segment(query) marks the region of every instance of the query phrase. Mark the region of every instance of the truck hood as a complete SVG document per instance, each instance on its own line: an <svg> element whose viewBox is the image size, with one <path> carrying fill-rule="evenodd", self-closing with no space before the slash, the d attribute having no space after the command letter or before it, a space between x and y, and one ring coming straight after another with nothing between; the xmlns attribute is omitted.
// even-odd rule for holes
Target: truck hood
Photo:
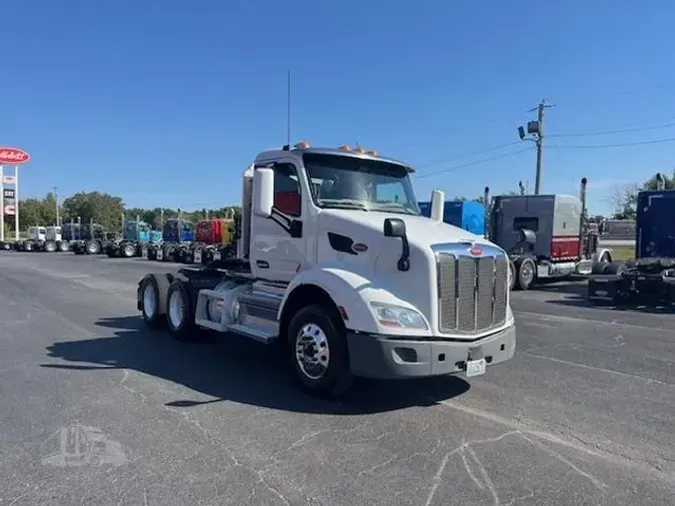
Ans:
<svg viewBox="0 0 675 506"><path fill-rule="evenodd" d="M465 230L443 222L438 222L422 216L378 212L368 211L369 212L335 209L324 209L321 214L322 220L331 229L333 225L338 229L343 228L345 223L351 222L355 225L370 229L369 231L382 237L384 220L388 218L398 218L404 221L409 242L422 246L442 243L465 242L476 242L482 244L493 244L483 237L469 232Z"/></svg>

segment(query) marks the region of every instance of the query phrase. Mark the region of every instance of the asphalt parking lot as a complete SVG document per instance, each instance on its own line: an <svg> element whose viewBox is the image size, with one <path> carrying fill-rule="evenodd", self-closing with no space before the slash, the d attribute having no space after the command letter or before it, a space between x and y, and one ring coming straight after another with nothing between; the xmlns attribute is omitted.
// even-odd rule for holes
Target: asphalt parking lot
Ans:
<svg viewBox="0 0 675 506"><path fill-rule="evenodd" d="M515 358L468 382L458 377L408 383L362 382L350 399L337 404L310 399L289 387L274 357L244 343L216 340L185 346L162 334L143 330L135 306L136 283L145 271L171 269L176 266L145 261L59 254L0 252L0 503L14 506L44 504L217 505L272 504L500 505L587 504L626 505L675 504L675 314L584 306L582 285L568 281L513 295L519 340Z"/></svg>

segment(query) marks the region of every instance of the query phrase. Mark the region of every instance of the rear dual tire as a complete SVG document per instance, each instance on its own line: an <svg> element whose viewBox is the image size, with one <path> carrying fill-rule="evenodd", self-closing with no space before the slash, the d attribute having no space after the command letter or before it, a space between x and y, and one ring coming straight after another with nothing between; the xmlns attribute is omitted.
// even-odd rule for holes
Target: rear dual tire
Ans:
<svg viewBox="0 0 675 506"><path fill-rule="evenodd" d="M194 310L189 285L180 279L170 282L165 275L146 275L140 287L140 309L146 326L151 329L167 329L176 340L183 342L196 341L201 337L201 333L194 323Z"/></svg>

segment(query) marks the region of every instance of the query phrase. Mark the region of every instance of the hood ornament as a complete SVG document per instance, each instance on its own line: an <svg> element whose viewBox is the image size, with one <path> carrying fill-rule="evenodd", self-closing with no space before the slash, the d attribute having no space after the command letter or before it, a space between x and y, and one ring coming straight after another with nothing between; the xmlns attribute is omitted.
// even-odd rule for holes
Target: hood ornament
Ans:
<svg viewBox="0 0 675 506"><path fill-rule="evenodd" d="M473 243L469 249L469 254L475 257L481 256L483 254L483 250L481 246L475 243Z"/></svg>

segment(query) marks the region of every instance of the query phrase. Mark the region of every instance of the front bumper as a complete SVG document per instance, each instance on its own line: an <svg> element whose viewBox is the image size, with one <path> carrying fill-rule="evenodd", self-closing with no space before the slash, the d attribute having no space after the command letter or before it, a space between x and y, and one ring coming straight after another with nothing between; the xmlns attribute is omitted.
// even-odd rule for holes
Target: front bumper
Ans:
<svg viewBox="0 0 675 506"><path fill-rule="evenodd" d="M347 337L351 371L358 376L379 379L414 378L438 376L461 373L466 371L466 361L484 358L489 366L511 359L515 353L516 341L516 325L511 326L499 332L475 341L464 341L405 339L347 331Z"/></svg>

